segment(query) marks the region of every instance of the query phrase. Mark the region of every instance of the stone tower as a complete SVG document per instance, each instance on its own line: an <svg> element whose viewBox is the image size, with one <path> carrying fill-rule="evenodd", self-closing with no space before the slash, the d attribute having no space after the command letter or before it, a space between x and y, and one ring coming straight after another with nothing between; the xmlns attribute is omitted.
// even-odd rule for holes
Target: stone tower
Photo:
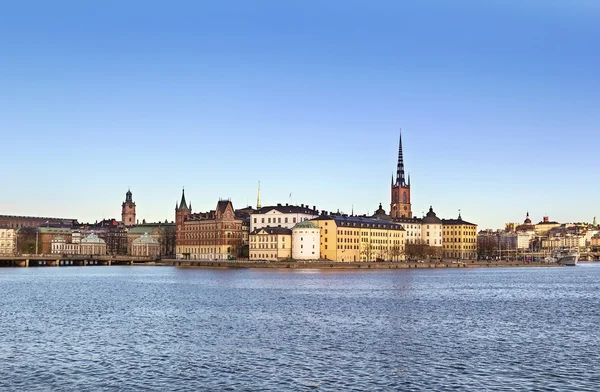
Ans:
<svg viewBox="0 0 600 392"><path fill-rule="evenodd" d="M405 176L404 164L402 146L402 136L400 132L398 159L396 178L394 182L394 177L392 174L391 193L390 216L393 218L412 218L412 212L410 196L410 174L408 177L408 181L406 181Z"/></svg>
<svg viewBox="0 0 600 392"><path fill-rule="evenodd" d="M132 197L132 193L129 189L126 194L126 198L122 205L122 221L123 225L128 226L134 226L136 223L136 205L134 201L133 203Z"/></svg>

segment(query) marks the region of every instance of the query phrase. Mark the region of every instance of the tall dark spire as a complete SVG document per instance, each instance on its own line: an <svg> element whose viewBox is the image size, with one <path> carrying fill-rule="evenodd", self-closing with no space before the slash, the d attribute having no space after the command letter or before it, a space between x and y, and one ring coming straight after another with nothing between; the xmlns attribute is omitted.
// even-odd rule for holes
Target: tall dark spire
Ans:
<svg viewBox="0 0 600 392"><path fill-rule="evenodd" d="M396 185L405 186L406 186L405 176L404 169L403 153L402 148L402 141L401 128L400 130L399 148L398 157L398 163L397 170Z"/></svg>
<svg viewBox="0 0 600 392"><path fill-rule="evenodd" d="M188 208L185 198L185 191L183 188L182 192L182 196L181 201L179 207L180 210L184 210L183 209L187 210Z"/></svg>

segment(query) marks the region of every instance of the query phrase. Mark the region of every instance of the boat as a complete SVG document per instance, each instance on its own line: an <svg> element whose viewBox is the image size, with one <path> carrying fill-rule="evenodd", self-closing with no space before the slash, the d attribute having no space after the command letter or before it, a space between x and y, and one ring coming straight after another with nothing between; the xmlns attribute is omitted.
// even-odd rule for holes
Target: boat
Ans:
<svg viewBox="0 0 600 392"><path fill-rule="evenodd" d="M576 266L580 255L578 251L565 249L566 250L560 250L553 252L551 259L558 264L566 266Z"/></svg>

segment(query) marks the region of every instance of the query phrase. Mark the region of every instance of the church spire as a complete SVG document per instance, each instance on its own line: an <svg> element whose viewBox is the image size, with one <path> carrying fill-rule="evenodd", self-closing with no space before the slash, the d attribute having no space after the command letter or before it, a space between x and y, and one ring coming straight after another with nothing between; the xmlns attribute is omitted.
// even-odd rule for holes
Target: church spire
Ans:
<svg viewBox="0 0 600 392"><path fill-rule="evenodd" d="M179 208L181 210L187 210L188 208L185 198L185 189L182 190L182 195L181 202Z"/></svg>
<svg viewBox="0 0 600 392"><path fill-rule="evenodd" d="M260 190L260 181L258 182L258 186L257 203L257 209L261 209L262 205L261 207Z"/></svg>
<svg viewBox="0 0 600 392"><path fill-rule="evenodd" d="M399 148L398 157L397 174L396 181L396 185L405 186L406 184L405 180L404 165L403 157L402 144L402 139L401 128L400 130Z"/></svg>

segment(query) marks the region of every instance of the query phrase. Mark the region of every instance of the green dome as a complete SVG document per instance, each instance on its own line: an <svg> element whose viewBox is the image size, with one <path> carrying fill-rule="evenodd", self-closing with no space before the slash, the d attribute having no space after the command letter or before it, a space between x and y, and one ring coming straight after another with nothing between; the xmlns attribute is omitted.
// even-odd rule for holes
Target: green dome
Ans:
<svg viewBox="0 0 600 392"><path fill-rule="evenodd" d="M146 232L145 234L140 237L135 239L133 242L135 244L159 244L159 243L156 239L152 237Z"/></svg>
<svg viewBox="0 0 600 392"><path fill-rule="evenodd" d="M304 221L296 224L293 228L295 229L299 228L310 229L317 229L319 228L318 225L313 222L309 221Z"/></svg>

